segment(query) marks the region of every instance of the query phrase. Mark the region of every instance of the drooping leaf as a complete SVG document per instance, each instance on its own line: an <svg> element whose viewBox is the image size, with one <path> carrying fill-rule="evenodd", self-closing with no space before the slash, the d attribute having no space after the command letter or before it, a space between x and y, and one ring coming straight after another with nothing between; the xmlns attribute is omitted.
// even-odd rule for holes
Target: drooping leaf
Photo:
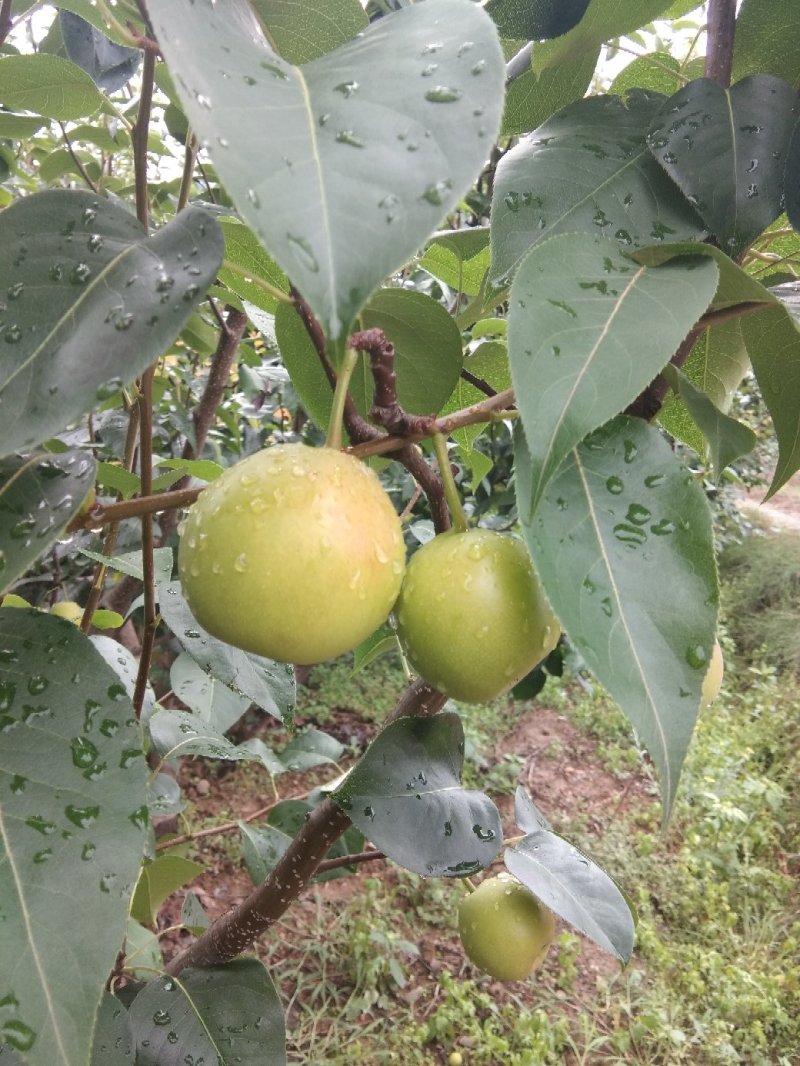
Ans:
<svg viewBox="0 0 800 1066"><path fill-rule="evenodd" d="M26 456L10 456L0 460L0 592L7 588L29 568L62 533L69 521L80 509L94 483L95 461L90 453L71 450L58 454L41 452Z"/></svg>
<svg viewBox="0 0 800 1066"><path fill-rule="evenodd" d="M367 27L368 19L359 0L303 0L302 5L290 0L252 0L252 6L268 38L278 53L289 62L295 64L306 63L346 43Z"/></svg>
<svg viewBox="0 0 800 1066"><path fill-rule="evenodd" d="M708 442L717 482L725 468L736 459L751 452L757 444L757 438L752 429L721 411L703 391L695 387L689 378L675 367L668 364L662 372L682 400L697 425Z"/></svg>
<svg viewBox="0 0 800 1066"><path fill-rule="evenodd" d="M210 926L210 920L198 898L193 892L189 891L185 895L181 911L181 920L184 925L197 935Z"/></svg>
<svg viewBox="0 0 800 1066"><path fill-rule="evenodd" d="M139 731L124 686L73 624L54 616L27 609L0 609L0 776L6 783L0 796L0 951L0 1001L3 1005L2 1038L25 1054L29 1066L64 1065L86 1061L103 986L123 939L128 903L138 873L147 822L144 762Z"/></svg>
<svg viewBox="0 0 800 1066"><path fill-rule="evenodd" d="M767 73L781 77L796 89L800 89L800 25L796 19L797 9L792 0L744 0L737 14L733 66L733 81L737 82L750 75Z"/></svg>
<svg viewBox="0 0 800 1066"><path fill-rule="evenodd" d="M630 90L643 89L666 96L672 96L682 86L684 79L679 61L667 52L652 52L635 59L618 74L612 83L610 91L614 94L624 97Z"/></svg>
<svg viewBox="0 0 800 1066"><path fill-rule="evenodd" d="M163 967L163 958L157 934L141 925L130 917L126 927L125 960L125 968L128 973L143 980L149 980L154 972L160 972Z"/></svg>
<svg viewBox="0 0 800 1066"><path fill-rule="evenodd" d="M151 739L157 751L166 759L190 755L208 758L235 761L257 759L257 755L245 745L235 746L218 730L211 726L198 715L167 709L159 709L151 717L148 723Z"/></svg>
<svg viewBox="0 0 800 1066"><path fill-rule="evenodd" d="M374 23L360 37L299 68L282 60L259 33L244 0L233 0L197 19L190 0L163 0L150 13L192 126L211 148L217 168L241 214L308 301L329 338L340 346L355 316L381 281L406 261L460 199L482 166L500 121L504 62L492 22L476 5L457 0L429 0ZM269 128L270 136L253 139L253 131Z"/></svg>
<svg viewBox="0 0 800 1066"><path fill-rule="evenodd" d="M265 824L258 826L239 822L242 838L242 848L245 865L254 884L260 884L272 870L286 851L313 809L312 804L298 800L285 800L275 806L270 812ZM326 854L325 859L338 858L361 851L364 845L364 837L355 826L351 826L334 844ZM322 872L313 879L319 883L352 874L353 866L345 866Z"/></svg>
<svg viewBox="0 0 800 1066"><path fill-rule="evenodd" d="M701 689L715 637L718 592L710 512L701 486L677 460L658 430L641 421L621 415L586 440L567 458L548 487L532 522L524 521L524 535L545 590L562 625L596 677L620 705L655 762L661 781L665 819L672 806L682 765L698 711ZM530 458L523 434L517 433L515 441L518 498L522 517L530 514Z"/></svg>
<svg viewBox="0 0 800 1066"><path fill-rule="evenodd" d="M178 855L169 853L156 856L154 861L145 863L142 867L137 885L131 901L130 916L145 926L154 926L161 906L170 895L194 879L205 870L202 865Z"/></svg>
<svg viewBox="0 0 800 1066"><path fill-rule="evenodd" d="M650 121L664 99L657 95L639 92L629 95L626 105L616 97L594 97L581 100L563 109L505 155L497 167L492 216L492 276L498 280L511 275L531 247L557 233L581 231L614 239L626 249L666 239L679 240L701 236L701 222L674 184L662 173L650 154L645 139Z"/></svg>
<svg viewBox="0 0 800 1066"><path fill-rule="evenodd" d="M502 844L502 829L496 807L483 793L465 791L460 785L464 746L462 725L457 714L447 711L430 718L401 718L382 731L332 796L369 840L401 866L426 876L466 876L490 864Z"/></svg>
<svg viewBox="0 0 800 1066"><path fill-rule="evenodd" d="M558 37L572 29L583 17L591 0L490 0L485 7L496 23L501 36L509 39L536 40Z"/></svg>
<svg viewBox="0 0 800 1066"><path fill-rule="evenodd" d="M666 101L651 123L648 140L653 156L681 189L728 255L735 257L783 211L783 179L789 138L798 114L798 93L782 80L771 75L754 75L725 90L714 80L703 78L689 83Z"/></svg>
<svg viewBox="0 0 800 1066"><path fill-rule="evenodd" d="M187 1060L197 1063L235 1063L245 1066L285 1066L285 1029L280 999L266 970L257 959L238 959L221 966L185 970L176 977L164 977L148 983L137 996L129 1010L129 1024L137 1045L137 1066L185 1066Z"/></svg>
<svg viewBox="0 0 800 1066"><path fill-rule="evenodd" d="M290 665L275 662L226 644L213 637L200 627L181 594L179 581L160 585L160 608L165 621L186 650L204 670L230 688L234 693L247 697L268 713L290 722L295 703L295 684L293 671Z"/></svg>
<svg viewBox="0 0 800 1066"><path fill-rule="evenodd" d="M489 228L475 227L453 231L443 231L434 235L417 264L456 291L475 296L480 290L489 265Z"/></svg>
<svg viewBox="0 0 800 1066"><path fill-rule="evenodd" d="M574 101L581 99L590 83L599 59L599 47L563 63L538 71L531 68L510 82L507 87L502 127L503 135L514 135L528 132L537 128L558 111Z"/></svg>
<svg viewBox="0 0 800 1066"><path fill-rule="evenodd" d="M58 5L59 10L66 10L80 16L96 29L119 43L129 43L119 35L116 27L105 21L103 12L94 0L59 0ZM119 26L126 27L130 24L140 33L146 33L136 0L116 0L112 10Z"/></svg>
<svg viewBox="0 0 800 1066"><path fill-rule="evenodd" d="M91 1066L133 1066L135 1050L129 1030L127 1011L122 1003L109 992L105 992L101 1001L93 1040Z"/></svg>
<svg viewBox="0 0 800 1066"><path fill-rule="evenodd" d="M108 92L113 92L128 83L140 65L142 54L139 50L117 44L80 16L68 11L61 11L59 16L64 44L68 58L84 70L97 85Z"/></svg>
<svg viewBox="0 0 800 1066"><path fill-rule="evenodd" d="M560 235L534 248L521 265L510 296L509 351L513 383L531 456L530 479L524 488L529 507L536 508L546 485L564 459L583 437L619 412L639 394L666 363L712 299L717 288L718 269L709 258L676 259L656 269L638 266L612 241L575 234Z"/></svg>
<svg viewBox="0 0 800 1066"><path fill-rule="evenodd" d="M616 884L601 867L563 838L545 829L537 829L504 853L507 868L548 907L603 949L614 955L623 962L629 961L634 947L635 923L628 904Z"/></svg>
<svg viewBox="0 0 800 1066"><path fill-rule="evenodd" d="M118 572L140 580L144 580L144 571L142 555L142 551L129 552L112 556L105 556L87 549L83 549L81 554ZM166 547L154 549L153 560L157 581L161 583L168 581L171 575L173 566L173 548Z"/></svg>
<svg viewBox="0 0 800 1066"><path fill-rule="evenodd" d="M59 56L38 53L27 55L8 55L0 57L0 105L11 111L29 111L54 119L65 121L87 118L97 112L103 104L103 96L89 75L75 64Z"/></svg>
<svg viewBox="0 0 800 1066"><path fill-rule="evenodd" d="M19 199L0 214L0 278L9 298L2 311L0 358L0 455L37 445L141 373L176 336L213 279L222 257L222 240L216 222L202 209L189 207L148 239L136 219L123 208L84 191L52 190Z"/></svg>
<svg viewBox="0 0 800 1066"><path fill-rule="evenodd" d="M778 463L765 499L769 499L800 467L800 332L795 321L783 305L742 318L742 331L753 368L764 400L772 418L779 448Z"/></svg>

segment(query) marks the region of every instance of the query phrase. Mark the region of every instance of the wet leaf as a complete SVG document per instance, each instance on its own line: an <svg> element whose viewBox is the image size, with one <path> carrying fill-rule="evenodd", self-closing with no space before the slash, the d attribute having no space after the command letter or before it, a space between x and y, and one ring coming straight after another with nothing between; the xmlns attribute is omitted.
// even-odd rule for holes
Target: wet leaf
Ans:
<svg viewBox="0 0 800 1066"><path fill-rule="evenodd" d="M130 916L144 926L155 926L158 913L162 905L173 893L199 876L205 869L202 865L175 854L168 853L157 856L154 861L144 863L131 901Z"/></svg>
<svg viewBox="0 0 800 1066"><path fill-rule="evenodd" d="M276 805L270 812L265 824L256 825L240 822L243 858L253 884L260 884L273 869L285 852L313 809L313 804L298 800L286 800ZM364 836L352 825L327 852L324 858L329 859L360 852L364 846ZM353 874L354 866L346 866L323 872L313 879L319 883Z"/></svg>
<svg viewBox="0 0 800 1066"><path fill-rule="evenodd" d="M182 652L174 661L170 670L170 682L174 693L197 717L222 734L243 716L251 704L250 699L234 692L220 681L209 674L187 652Z"/></svg>
<svg viewBox="0 0 800 1066"><path fill-rule="evenodd" d="M0 454L33 447L123 387L152 362L176 336L213 279L222 257L222 242L216 222L201 208L188 208L148 239L134 217L124 208L86 192L53 190L20 198L0 214L0 315Z"/></svg>
<svg viewBox="0 0 800 1066"><path fill-rule="evenodd" d="M329 338L341 345L353 319L382 280L407 261L463 195L483 165L499 126L505 65L492 22L478 6L455 0L429 0L377 21L354 40L298 68L281 59L258 30L244 0L234 0L196 19L190 0L166 0L151 11L155 29L193 128L209 145L217 169L242 216L311 305ZM253 134L269 127L270 137Z"/></svg>
<svg viewBox="0 0 800 1066"><path fill-rule="evenodd" d="M531 833L541 830L551 830L551 826L548 820L536 806L523 786L518 784L515 793L515 820L518 827L525 833Z"/></svg>
<svg viewBox="0 0 800 1066"><path fill-rule="evenodd" d="M138 49L129 48L115 43L80 16L68 11L61 11L59 17L65 49L70 60L86 71L95 83L108 92L113 92L127 84L136 72L141 62L142 54Z"/></svg>
<svg viewBox="0 0 800 1066"><path fill-rule="evenodd" d="M505 863L508 869L548 907L604 950L614 955L622 962L628 962L633 950L635 931L634 917L620 889L604 870L565 839L543 828L531 833L505 853Z"/></svg>
<svg viewBox="0 0 800 1066"><path fill-rule="evenodd" d="M562 625L591 670L624 711L655 762L661 782L665 820L671 810L682 765L699 708L701 688L715 639L718 593L710 510L701 486L679 462L658 430L640 420L620 416L592 435L570 454L548 487L532 522L524 522L524 535L545 590ZM530 459L523 435L518 432L515 441L518 498L522 516L530 514Z"/></svg>
<svg viewBox="0 0 800 1066"><path fill-rule="evenodd" d="M101 1001L93 1040L91 1066L133 1066L135 1050L129 1030L127 1011L122 1003L109 993L105 992Z"/></svg>
<svg viewBox="0 0 800 1066"><path fill-rule="evenodd" d="M581 231L615 240L624 249L666 240L678 240L702 236L702 224L689 204L653 159L645 141L649 125L664 99L656 94L632 93L625 104L616 97L591 97L565 107L507 153L497 167L492 216L492 276L496 280L511 276L529 249L557 233Z"/></svg>
<svg viewBox="0 0 800 1066"><path fill-rule="evenodd" d="M95 461L90 453L73 450L57 454L41 452L26 456L10 456L0 460L0 593L24 573L62 534L69 521L81 508L94 483Z"/></svg>
<svg viewBox="0 0 800 1066"><path fill-rule="evenodd" d="M179 582L159 584L160 606L162 616L184 648L206 672L223 683L236 694L245 696L268 713L287 722L291 720L295 702L295 682L292 667L241 650L216 639L199 626L181 593Z"/></svg>
<svg viewBox="0 0 800 1066"><path fill-rule="evenodd" d="M188 755L232 761L251 760L258 757L250 748L233 745L220 731L215 729L197 715L169 709L159 709L151 716L148 725L153 745L164 758L171 759Z"/></svg>
<svg viewBox="0 0 800 1066"><path fill-rule="evenodd" d="M474 873L488 865L498 853L503 839L499 815L492 801L482 793L467 791L460 787L464 747L463 730L458 715L447 711L430 718L401 718L381 732L332 797L370 841L401 866L426 876L458 877Z"/></svg>
<svg viewBox="0 0 800 1066"><path fill-rule="evenodd" d="M513 382L532 461L524 491L529 508L535 509L548 482L566 456L585 435L604 423L637 397L669 359L714 296L719 275L716 265L709 258L676 259L656 269L637 266L613 241L567 233L535 247L522 264L510 293L509 350Z"/></svg>
<svg viewBox="0 0 800 1066"><path fill-rule="evenodd" d="M6 783L0 798L0 924L4 965L0 973L1 1039L25 1053L29 1066L60 1066L85 1061L92 1039L95 1013L124 935L129 900L137 877L148 820L145 804L146 767L132 705L119 679L96 652L91 642L68 621L28 609L0 609L0 775Z"/></svg>
<svg viewBox="0 0 800 1066"><path fill-rule="evenodd" d="M561 36L574 27L584 15L589 4L590 0L513 0L490 0L485 7L496 23L501 36L509 39L536 40Z"/></svg>
<svg viewBox="0 0 800 1066"><path fill-rule="evenodd" d="M738 255L779 216L783 208L783 183L788 141L798 115L797 92L783 81L771 75L754 75L725 90L715 81L703 78L689 83L666 101L651 123L647 140L654 157L673 179L731 258Z"/></svg>
<svg viewBox="0 0 800 1066"><path fill-rule="evenodd" d="M185 1066L187 1060L197 1063L235 1063L239 1066L285 1066L285 1029L280 999L266 970L257 959L238 959L221 966L184 970L179 976L160 978L147 984L134 1000L129 1012L130 1029L137 1041L137 1066Z"/></svg>

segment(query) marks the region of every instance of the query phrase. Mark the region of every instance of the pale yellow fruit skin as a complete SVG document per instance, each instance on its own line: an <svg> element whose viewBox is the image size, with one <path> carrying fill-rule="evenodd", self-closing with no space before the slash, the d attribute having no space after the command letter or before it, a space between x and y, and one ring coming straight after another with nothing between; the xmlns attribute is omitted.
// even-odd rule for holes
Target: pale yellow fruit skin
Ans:
<svg viewBox="0 0 800 1066"><path fill-rule="evenodd" d="M83 618L84 610L80 605L73 601L60 601L52 605L49 613L61 617L79 626Z"/></svg>
<svg viewBox="0 0 800 1066"><path fill-rule="evenodd" d="M283 662L310 664L329 659L355 647L386 620L399 592L406 561L400 521L374 472L350 455L330 449L291 444L272 447L242 460L209 486L189 511L181 537L178 567L185 597L198 621L214 636L237 647Z"/></svg>
<svg viewBox="0 0 800 1066"><path fill-rule="evenodd" d="M410 561L395 612L399 636L413 669L436 688L462 702L481 702L497 697L512 687L555 648L561 629L546 599L524 544L514 537L485 529L444 533L421 547Z"/></svg>
<svg viewBox="0 0 800 1066"><path fill-rule="evenodd" d="M501 874L483 881L474 892L464 898L459 908L459 930L465 953L477 967L501 981L513 981L526 979L543 961L555 934L555 921L553 915L536 896L509 874Z"/></svg>
<svg viewBox="0 0 800 1066"><path fill-rule="evenodd" d="M724 672L724 662L720 643L716 641L713 648L711 660L702 685L700 706L704 709L712 704L718 696L721 688Z"/></svg>

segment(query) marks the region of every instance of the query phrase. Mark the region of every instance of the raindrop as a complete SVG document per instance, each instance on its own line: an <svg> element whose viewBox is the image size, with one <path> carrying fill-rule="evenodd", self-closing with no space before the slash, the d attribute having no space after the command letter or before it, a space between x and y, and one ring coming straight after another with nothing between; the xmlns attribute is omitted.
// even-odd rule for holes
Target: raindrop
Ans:
<svg viewBox="0 0 800 1066"><path fill-rule="evenodd" d="M334 91L338 92L348 98L360 88L358 82L350 80L338 84L334 87Z"/></svg>
<svg viewBox="0 0 800 1066"><path fill-rule="evenodd" d="M607 479L606 484L607 491L614 495L620 495L624 490L624 484L621 478L617 476L612 476Z"/></svg>
<svg viewBox="0 0 800 1066"><path fill-rule="evenodd" d="M365 817L369 818L370 820L374 820L375 816L375 812L373 808L368 805L364 809L363 813Z"/></svg>
<svg viewBox="0 0 800 1066"><path fill-rule="evenodd" d="M471 74L475 76L482 74L486 68L486 61L482 59L475 63L471 69Z"/></svg>
<svg viewBox="0 0 800 1066"><path fill-rule="evenodd" d="M600 601L603 612L607 617L611 617L613 612L611 599L608 595Z"/></svg>
<svg viewBox="0 0 800 1066"><path fill-rule="evenodd" d="M29 678L27 687L30 694L37 695L44 691L49 685L49 680L41 674L35 674Z"/></svg>
<svg viewBox="0 0 800 1066"><path fill-rule="evenodd" d="M566 313L573 318L577 318L577 312L569 305L563 301L548 299L548 303Z"/></svg>
<svg viewBox="0 0 800 1066"><path fill-rule="evenodd" d="M650 510L639 504L633 503L629 505L626 516L627 521L639 526L645 525L651 517Z"/></svg>
<svg viewBox="0 0 800 1066"><path fill-rule="evenodd" d="M96 400L103 401L113 396L123 388L123 380L115 376L99 386L96 391Z"/></svg>
<svg viewBox="0 0 800 1066"><path fill-rule="evenodd" d="M80 262L73 269L70 276L70 281L74 284L85 284L91 276L91 268L85 263Z"/></svg>
<svg viewBox="0 0 800 1066"><path fill-rule="evenodd" d="M41 816L31 816L24 821L26 825L34 829L43 835L51 835L56 829L55 823L48 820Z"/></svg>
<svg viewBox="0 0 800 1066"><path fill-rule="evenodd" d="M21 1020L12 1018L3 1022L0 1032L0 1039L13 1048L19 1051L26 1051L31 1050L38 1034Z"/></svg>
<svg viewBox="0 0 800 1066"><path fill-rule="evenodd" d="M438 63L431 63L426 66L421 72L421 77L429 77L433 75L438 68Z"/></svg>
<svg viewBox="0 0 800 1066"><path fill-rule="evenodd" d="M63 276L63 270L60 264L56 263L51 266L48 271L50 279L57 282L61 280Z"/></svg>
<svg viewBox="0 0 800 1066"><path fill-rule="evenodd" d="M460 99L462 95L461 90L451 87L439 85L425 92L425 99L430 102L439 103L445 103L454 102Z"/></svg>
<svg viewBox="0 0 800 1066"><path fill-rule="evenodd" d="M100 806L92 806L80 807L73 805L67 805L64 811L66 817L76 826L83 829L88 827L96 820L100 813Z"/></svg>
<svg viewBox="0 0 800 1066"><path fill-rule="evenodd" d="M666 475L660 474L646 476L644 480L645 487L654 488L661 484L665 479Z"/></svg>
<svg viewBox="0 0 800 1066"><path fill-rule="evenodd" d="M340 130L335 137L336 142L357 148L365 148L365 142L351 130Z"/></svg>
<svg viewBox="0 0 800 1066"><path fill-rule="evenodd" d="M90 741L83 737L74 737L70 742L72 754L72 760L74 765L82 769L86 769L92 767L98 758L99 752L96 746Z"/></svg>
<svg viewBox="0 0 800 1066"><path fill-rule="evenodd" d="M8 680L0 680L0 712L4 712L9 710L13 704L16 694L16 685L12 682Z"/></svg>
<svg viewBox="0 0 800 1066"><path fill-rule="evenodd" d="M19 342L22 336L22 328L17 324L11 324L6 330L4 334L4 340L10 344Z"/></svg>
<svg viewBox="0 0 800 1066"><path fill-rule="evenodd" d="M257 192L252 188L248 188L246 194L248 199L253 206L257 209L261 208L261 203L260 198Z"/></svg>
<svg viewBox="0 0 800 1066"><path fill-rule="evenodd" d="M688 648L685 654L687 663L694 669L703 669L707 666L708 660L708 654L705 648L699 644Z"/></svg>
<svg viewBox="0 0 800 1066"><path fill-rule="evenodd" d="M20 297L24 290L24 282L19 281L10 286L7 291L7 295L10 300L14 300Z"/></svg>
<svg viewBox="0 0 800 1066"><path fill-rule="evenodd" d="M478 824L474 824L472 828L473 833L477 836L479 840L486 842L493 841L496 836L494 830L484 828Z"/></svg>
<svg viewBox="0 0 800 1066"><path fill-rule="evenodd" d="M21 775L17 774L12 777L9 786L13 794L19 794L24 791L28 781L28 779Z"/></svg>
<svg viewBox="0 0 800 1066"><path fill-rule="evenodd" d="M752 199L759 196L759 189L758 184L752 183L747 186L746 195L748 199Z"/></svg>
<svg viewBox="0 0 800 1066"><path fill-rule="evenodd" d="M452 189L452 182L448 179L444 179L428 186L423 193L421 198L434 206L439 206L443 204L446 197Z"/></svg>
<svg viewBox="0 0 800 1066"><path fill-rule="evenodd" d="M310 244L306 238L287 233L286 238L290 243L292 247L292 251L297 261L306 269L314 273L319 273L319 264L313 252Z"/></svg>
<svg viewBox="0 0 800 1066"><path fill-rule="evenodd" d="M654 534L661 536L670 535L675 531L676 527L675 523L668 519L663 519L657 523L652 525L651 529Z"/></svg>
<svg viewBox="0 0 800 1066"><path fill-rule="evenodd" d="M153 1016L153 1023L158 1026L163 1026L171 1023L171 1017L167 1011L163 1010L157 1010Z"/></svg>
<svg viewBox="0 0 800 1066"><path fill-rule="evenodd" d="M509 210L513 213L517 213L520 205L520 197L518 192L513 191L508 193L504 197L504 203Z"/></svg>
<svg viewBox="0 0 800 1066"><path fill-rule="evenodd" d="M619 541L631 547L637 547L645 543L647 539L647 532L640 526L624 523L620 523L614 527L613 532Z"/></svg>
<svg viewBox="0 0 800 1066"><path fill-rule="evenodd" d="M629 440L625 440L624 445L624 461L627 463L631 463L636 457L638 453L638 449L635 443Z"/></svg>
<svg viewBox="0 0 800 1066"><path fill-rule="evenodd" d="M90 252L97 252L104 246L104 238L99 234L94 234L89 237L87 244Z"/></svg>

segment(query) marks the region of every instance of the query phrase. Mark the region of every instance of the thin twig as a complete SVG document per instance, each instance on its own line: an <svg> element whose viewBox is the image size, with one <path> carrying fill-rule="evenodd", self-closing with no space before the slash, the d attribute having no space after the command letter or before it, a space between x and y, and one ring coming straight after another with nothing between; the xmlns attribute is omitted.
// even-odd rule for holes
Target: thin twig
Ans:
<svg viewBox="0 0 800 1066"><path fill-rule="evenodd" d="M98 194L98 189L85 168L82 162L75 151L63 122L58 121L58 125L61 131L64 142L69 153L79 172L92 192Z"/></svg>
<svg viewBox="0 0 800 1066"><path fill-rule="evenodd" d="M176 210L177 213L181 212L187 205L191 191L194 170L198 149L198 142L191 129L187 135L184 157L184 163Z"/></svg>
<svg viewBox="0 0 800 1066"><path fill-rule="evenodd" d="M12 6L13 0L3 0L0 3L0 46L4 43L10 32L12 27Z"/></svg>
<svg viewBox="0 0 800 1066"><path fill-rule="evenodd" d="M148 142L150 118L152 102L156 56L152 51L145 51L142 70L141 93L137 118L132 131L132 143L134 156L135 193L137 217L146 230L149 226L149 204L147 170Z"/></svg>
<svg viewBox="0 0 800 1066"><path fill-rule="evenodd" d="M158 620L156 605L153 524L151 513L141 514L141 530L144 595L144 626L141 641L141 649L133 701L137 719L141 713L145 695ZM153 426L153 368L149 367L144 373L139 401L140 411L140 483L141 493L146 496L152 495L152 476L153 454L152 448Z"/></svg>
<svg viewBox="0 0 800 1066"><path fill-rule="evenodd" d="M171 961L167 968L168 974L175 975L188 966L208 966L223 962L242 952L262 933L278 920L314 877L330 848L344 833L351 823L344 812L330 796L313 809L284 854L262 884L237 906L219 919L196 941ZM402 695L397 705L387 719L385 727L402 717L425 717L439 713L447 698L425 682L415 681Z"/></svg>

